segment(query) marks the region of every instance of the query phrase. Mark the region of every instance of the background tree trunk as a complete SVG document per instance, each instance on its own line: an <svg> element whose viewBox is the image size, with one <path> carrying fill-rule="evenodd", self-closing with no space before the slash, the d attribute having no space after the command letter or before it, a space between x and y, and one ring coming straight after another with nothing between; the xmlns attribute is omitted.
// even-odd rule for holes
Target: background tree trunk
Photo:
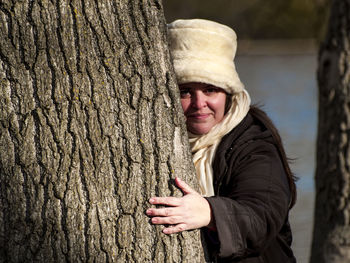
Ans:
<svg viewBox="0 0 350 263"><path fill-rule="evenodd" d="M350 163L350 0L334 0L332 8L328 33L319 53L318 81L319 85L319 116L317 150L316 189L316 199L311 263L336 263L350 262Z"/></svg>
<svg viewBox="0 0 350 263"><path fill-rule="evenodd" d="M118 0L110 1L88 0L15 1L3 0L0 4L0 229L0 262L197 262L201 260L202 254L198 231L186 232L177 235L167 236L161 233L161 227L152 226L145 214L150 196L181 194L173 186L172 179L178 175L193 185L195 180L181 108L167 48L165 20L160 0Z"/></svg>

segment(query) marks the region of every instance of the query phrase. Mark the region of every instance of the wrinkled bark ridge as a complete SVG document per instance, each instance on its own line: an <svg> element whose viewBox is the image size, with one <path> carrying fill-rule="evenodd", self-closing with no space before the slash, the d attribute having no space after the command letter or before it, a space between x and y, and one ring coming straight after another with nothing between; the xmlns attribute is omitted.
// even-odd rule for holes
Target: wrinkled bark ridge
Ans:
<svg viewBox="0 0 350 263"><path fill-rule="evenodd" d="M195 186L192 164L181 109L166 43L166 28L161 4L158 0L106 1L89 0L15 1L5 0L0 3L0 244L0 262L200 262L202 254L198 231L169 236L161 234L160 227L152 226L145 214L149 197L156 195L179 195L179 191L173 187L172 178L180 176Z"/></svg>

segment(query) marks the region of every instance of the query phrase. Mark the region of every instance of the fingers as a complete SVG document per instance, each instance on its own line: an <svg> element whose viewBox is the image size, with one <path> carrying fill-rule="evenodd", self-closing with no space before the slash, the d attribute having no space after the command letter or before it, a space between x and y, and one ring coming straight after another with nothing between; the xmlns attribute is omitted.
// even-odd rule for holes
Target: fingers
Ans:
<svg viewBox="0 0 350 263"><path fill-rule="evenodd" d="M163 229L163 233L166 234L172 234L177 233L187 230L189 229L187 229L185 224L179 224L175 226L171 226Z"/></svg>
<svg viewBox="0 0 350 263"><path fill-rule="evenodd" d="M177 216L173 216L171 217L153 217L151 220L152 224L161 225L175 225L181 223L182 223L181 218L182 217Z"/></svg>
<svg viewBox="0 0 350 263"><path fill-rule="evenodd" d="M167 217L176 215L176 209L172 208L150 208L146 210L146 214L150 216L158 216Z"/></svg>
<svg viewBox="0 0 350 263"><path fill-rule="evenodd" d="M152 217L151 220L152 224L164 224L162 225L171 224L177 224L181 222L181 216L179 216L179 212L177 208L173 208L172 207L168 208L150 208L146 210L146 214L151 217Z"/></svg>
<svg viewBox="0 0 350 263"><path fill-rule="evenodd" d="M210 208L208 213L206 205L207 201L203 197L182 180L176 176L175 181L176 186L180 188L184 195L183 197L153 197L148 201L153 205L160 205L166 207L151 208L147 209L146 213L151 219L152 224L167 226L163 229L163 233L168 234L172 234L181 232L187 230L199 228L208 225L207 214L210 214ZM206 202L203 207L203 200Z"/></svg>
<svg viewBox="0 0 350 263"><path fill-rule="evenodd" d="M153 205L157 205L174 206L179 206L181 204L181 200L180 198L172 197L153 197L148 201Z"/></svg>
<svg viewBox="0 0 350 263"><path fill-rule="evenodd" d="M181 198L171 197L152 197L149 201L151 204L156 205L176 206L182 205L181 204ZM187 194L194 193L199 194L194 190L186 183L178 177L176 177L175 180L176 187L177 185L185 195Z"/></svg>
<svg viewBox="0 0 350 263"><path fill-rule="evenodd" d="M195 193L197 192L194 190L186 183L178 177L176 177L175 180L176 185L179 187L184 194Z"/></svg>

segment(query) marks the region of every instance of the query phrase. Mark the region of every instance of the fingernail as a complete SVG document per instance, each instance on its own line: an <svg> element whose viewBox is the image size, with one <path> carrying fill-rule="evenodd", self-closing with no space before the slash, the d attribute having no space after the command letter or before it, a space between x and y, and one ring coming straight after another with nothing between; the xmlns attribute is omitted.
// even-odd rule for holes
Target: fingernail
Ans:
<svg viewBox="0 0 350 263"><path fill-rule="evenodd" d="M153 203L154 201L154 199L152 198L148 200L150 201L148 202Z"/></svg>

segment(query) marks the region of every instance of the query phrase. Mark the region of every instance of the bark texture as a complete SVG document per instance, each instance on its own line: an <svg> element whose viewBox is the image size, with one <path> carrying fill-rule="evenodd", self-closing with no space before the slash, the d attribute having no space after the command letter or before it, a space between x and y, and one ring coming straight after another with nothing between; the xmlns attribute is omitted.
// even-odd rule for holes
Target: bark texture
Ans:
<svg viewBox="0 0 350 263"><path fill-rule="evenodd" d="M0 262L198 262L202 260L202 252L198 230L170 236L161 233L161 227L151 226L145 213L149 197L156 195L181 195L173 186L172 179L178 175L195 186L194 174L183 117L166 42L166 27L160 0L40 0L17 1L1 0L0 8Z"/></svg>
<svg viewBox="0 0 350 263"><path fill-rule="evenodd" d="M337 263L350 262L350 136L350 0L334 0L333 3L328 32L325 40L320 49L319 56L318 81L319 87L319 116L317 150L316 189L316 199L311 263Z"/></svg>

